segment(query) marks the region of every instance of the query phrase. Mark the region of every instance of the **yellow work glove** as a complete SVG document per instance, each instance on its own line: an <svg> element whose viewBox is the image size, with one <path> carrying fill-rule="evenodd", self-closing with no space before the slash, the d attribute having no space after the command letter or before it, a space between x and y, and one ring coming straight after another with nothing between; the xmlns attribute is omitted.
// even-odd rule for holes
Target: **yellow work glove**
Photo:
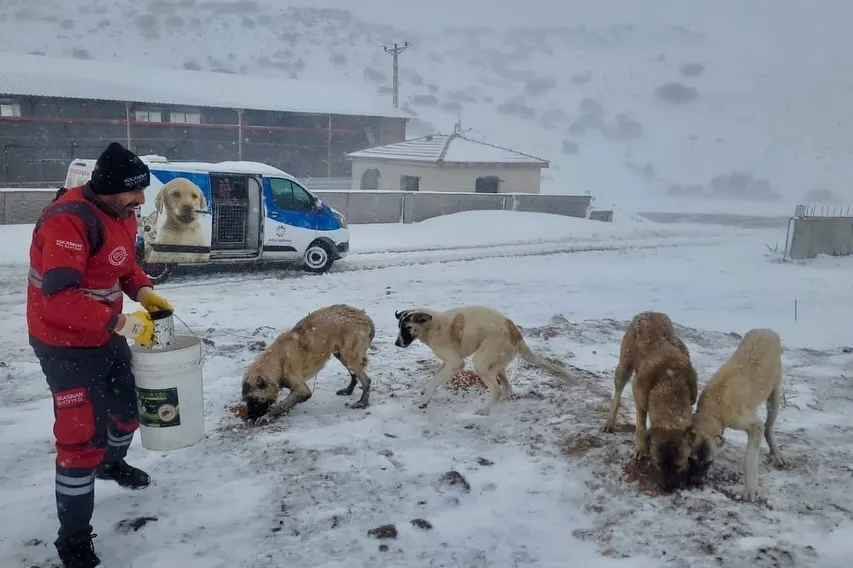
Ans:
<svg viewBox="0 0 853 568"><path fill-rule="evenodd" d="M150 287L142 287L137 294L137 300L148 312L163 311L169 311L174 312L174 308L170 302L158 294Z"/></svg>
<svg viewBox="0 0 853 568"><path fill-rule="evenodd" d="M153 343L154 325L149 312L143 310L139 310L130 314L123 314L124 322L121 326L115 329L116 333L125 337L133 340L138 344L144 347L148 347Z"/></svg>

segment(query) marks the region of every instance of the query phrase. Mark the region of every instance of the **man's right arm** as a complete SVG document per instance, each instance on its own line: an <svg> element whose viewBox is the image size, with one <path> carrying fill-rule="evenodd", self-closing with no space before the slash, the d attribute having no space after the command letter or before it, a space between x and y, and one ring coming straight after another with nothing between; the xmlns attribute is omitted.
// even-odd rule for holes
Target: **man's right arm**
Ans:
<svg viewBox="0 0 853 568"><path fill-rule="evenodd" d="M119 316L112 311L110 307L84 294L80 289L84 271L88 260L89 248L86 231L83 221L73 214L58 214L49 217L41 224L37 236L43 240L41 271L41 291L45 298L46 309L42 317L52 325L85 331L100 332L104 330L114 330L119 322Z"/></svg>

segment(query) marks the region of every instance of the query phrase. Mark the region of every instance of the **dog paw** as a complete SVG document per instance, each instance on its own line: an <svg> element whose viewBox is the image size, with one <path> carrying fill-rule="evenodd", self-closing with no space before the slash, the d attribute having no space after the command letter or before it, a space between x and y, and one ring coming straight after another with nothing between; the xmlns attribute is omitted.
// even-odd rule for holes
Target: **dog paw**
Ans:
<svg viewBox="0 0 853 568"><path fill-rule="evenodd" d="M268 414L267 414L255 419L254 424L256 426L263 426L272 423L276 418Z"/></svg>
<svg viewBox="0 0 853 568"><path fill-rule="evenodd" d="M635 449L632 455L632 459L636 461L641 461L647 459L648 456L645 450L646 449Z"/></svg>
<svg viewBox="0 0 853 568"><path fill-rule="evenodd" d="M352 392L347 390L345 387L344 389L337 390L335 394L339 396L348 396L352 394Z"/></svg>
<svg viewBox="0 0 853 568"><path fill-rule="evenodd" d="M368 407L369 403L366 401L359 400L349 405L350 409L363 409Z"/></svg>
<svg viewBox="0 0 853 568"><path fill-rule="evenodd" d="M744 488L740 494L740 500L746 502L751 502L758 501L761 496L759 490L756 488Z"/></svg>
<svg viewBox="0 0 853 568"><path fill-rule="evenodd" d="M608 424L606 424L599 429L603 433L614 433L615 429L615 427Z"/></svg>
<svg viewBox="0 0 853 568"><path fill-rule="evenodd" d="M775 468L780 469L786 469L789 463L782 456L778 455L770 455L770 462Z"/></svg>

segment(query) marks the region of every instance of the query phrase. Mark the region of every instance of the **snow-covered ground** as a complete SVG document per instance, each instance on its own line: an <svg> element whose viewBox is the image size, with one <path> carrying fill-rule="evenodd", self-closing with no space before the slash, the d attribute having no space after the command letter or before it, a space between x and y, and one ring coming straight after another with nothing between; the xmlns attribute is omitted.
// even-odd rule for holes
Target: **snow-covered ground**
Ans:
<svg viewBox="0 0 853 568"><path fill-rule="evenodd" d="M135 440L129 459L152 473L157 483L144 492L129 493L99 482L95 517L96 544L106 566L210 568L228 567L485 566L707 567L848 566L853 549L850 424L853 307L849 301L853 259L821 258L809 263L780 263L764 246L784 239L784 230L618 222L612 225L569 219L563 228L506 228L504 239L476 243L507 251L503 257L474 259L477 249L436 251L449 220L438 219L416 226L353 227L354 253L333 272L319 277L278 271L258 275L210 274L203 278L181 277L160 287L195 333L207 338L205 381L207 438L192 448L166 453L148 452ZM743 504L729 498L731 486L741 483L745 436L732 432L705 489L658 496L624 474L631 451L633 406L627 390L617 435L601 434L622 331L636 311L662 309L678 323L703 380L735 349L737 333L765 325L781 333L785 346L787 400L777 425L780 447L792 464L785 472L771 469L762 458L759 480L767 503ZM0 273L0 308L6 316L0 334L0 504L0 566L53 566L55 529L51 406L44 380L26 342L24 317L27 227L0 227L4 248ZM254 340L270 341L313 308L343 301L366 309L377 324L377 335L369 368L375 388L368 411L349 409L334 392L349 380L342 366L333 361L316 377L314 397L268 428L244 428L226 407L239 401L241 374L256 354L247 347ZM417 410L415 396L436 366L434 356L420 343L404 351L395 347L395 310L420 304L443 309L468 303L488 304L504 311L521 326L533 350L568 361L584 380L571 389L522 364L510 368L516 396L485 418L473 414L485 393L440 391L427 411ZM533 249L559 245L510 244L519 241L610 242L612 249L544 255ZM470 492L439 484L440 476L456 470L469 482ZM367 536L369 528L396 524L398 538L380 541ZM122 520L156 517L134 532ZM431 531L413 526L413 519L427 520Z"/></svg>

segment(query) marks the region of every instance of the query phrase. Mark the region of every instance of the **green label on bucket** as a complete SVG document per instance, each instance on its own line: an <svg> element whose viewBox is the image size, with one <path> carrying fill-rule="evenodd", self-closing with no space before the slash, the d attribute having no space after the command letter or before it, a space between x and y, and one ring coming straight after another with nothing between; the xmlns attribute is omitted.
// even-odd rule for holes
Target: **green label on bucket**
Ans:
<svg viewBox="0 0 853 568"><path fill-rule="evenodd" d="M155 390L136 387L140 425L151 428L163 428L181 425L178 394L178 388L155 389Z"/></svg>

